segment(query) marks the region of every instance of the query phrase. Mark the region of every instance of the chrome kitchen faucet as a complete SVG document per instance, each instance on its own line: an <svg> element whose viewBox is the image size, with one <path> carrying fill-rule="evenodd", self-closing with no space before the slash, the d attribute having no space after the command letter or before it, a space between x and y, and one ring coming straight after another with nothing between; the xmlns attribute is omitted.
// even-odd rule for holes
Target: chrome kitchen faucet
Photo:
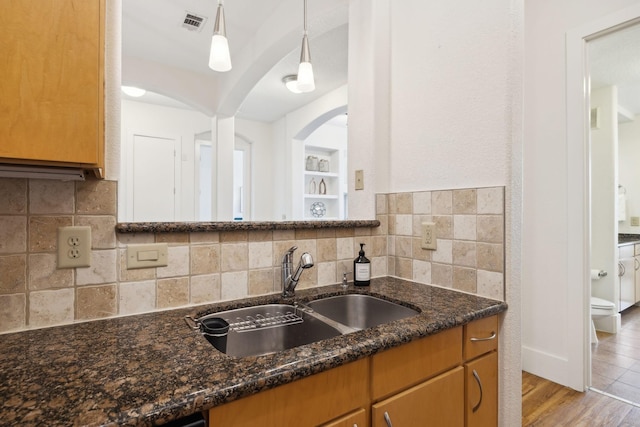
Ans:
<svg viewBox="0 0 640 427"><path fill-rule="evenodd" d="M297 266L295 271L292 275L293 261L293 254L297 247L293 245L284 255L282 261L282 275L283 297L293 297L295 294L295 288L304 269L311 268L314 264L312 256L308 252L303 253Z"/></svg>

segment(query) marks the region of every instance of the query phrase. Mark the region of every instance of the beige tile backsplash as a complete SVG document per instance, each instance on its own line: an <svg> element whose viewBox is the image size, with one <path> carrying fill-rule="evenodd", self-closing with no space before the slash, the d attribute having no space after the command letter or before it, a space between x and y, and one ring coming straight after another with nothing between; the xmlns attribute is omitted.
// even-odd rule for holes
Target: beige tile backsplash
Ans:
<svg viewBox="0 0 640 427"><path fill-rule="evenodd" d="M393 275L422 283L430 283L502 299L504 286L504 191L503 187L440 191L384 194L376 195L376 216L382 225L376 228L221 232L116 234L117 183L112 181L86 181L81 183L21 179L0 179L0 329L0 333L206 303L280 291L282 254L292 246L298 246L297 255L307 250L314 257L315 267L304 272L299 285L300 289L340 282L344 272L350 272L361 243L365 243L366 256L372 261L372 276ZM92 230L92 249L91 268L57 269L57 228L70 225L90 226ZM166 267L126 270L126 247L129 243L166 242L169 246L169 263ZM437 251L423 250L420 243L421 222L436 222Z"/></svg>

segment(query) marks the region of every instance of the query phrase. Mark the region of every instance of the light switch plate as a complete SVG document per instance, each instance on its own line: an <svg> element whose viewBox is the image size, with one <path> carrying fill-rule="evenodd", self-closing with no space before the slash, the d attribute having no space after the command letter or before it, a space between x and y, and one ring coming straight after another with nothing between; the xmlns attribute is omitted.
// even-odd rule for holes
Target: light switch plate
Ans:
<svg viewBox="0 0 640 427"><path fill-rule="evenodd" d="M640 217L635 216L631 216L630 219L630 225L633 226L640 226Z"/></svg>
<svg viewBox="0 0 640 427"><path fill-rule="evenodd" d="M153 244L131 244L127 246L127 269L133 269L157 267L168 266L168 243L155 243Z"/></svg>
<svg viewBox="0 0 640 427"><path fill-rule="evenodd" d="M364 190L364 175L363 170L356 170L355 173L355 190Z"/></svg>

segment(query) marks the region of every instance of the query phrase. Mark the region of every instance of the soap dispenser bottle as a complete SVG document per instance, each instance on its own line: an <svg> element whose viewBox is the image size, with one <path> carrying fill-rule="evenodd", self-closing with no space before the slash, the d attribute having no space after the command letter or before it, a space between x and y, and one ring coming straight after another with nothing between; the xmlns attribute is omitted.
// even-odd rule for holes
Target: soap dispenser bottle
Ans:
<svg viewBox="0 0 640 427"><path fill-rule="evenodd" d="M364 244L360 243L360 247L359 255L354 261L354 286L370 286L371 267L370 260L365 257Z"/></svg>

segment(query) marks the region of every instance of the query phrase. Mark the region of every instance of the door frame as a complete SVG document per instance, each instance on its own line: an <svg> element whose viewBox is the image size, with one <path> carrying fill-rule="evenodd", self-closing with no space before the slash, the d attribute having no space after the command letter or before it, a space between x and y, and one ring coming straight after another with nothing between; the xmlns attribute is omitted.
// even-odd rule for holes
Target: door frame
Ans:
<svg viewBox="0 0 640 427"><path fill-rule="evenodd" d="M590 212L590 160L589 137L590 128L589 119L590 107L588 85L589 72L587 58L587 41L640 21L640 5L634 5L568 31L566 35L567 129L567 174L568 178L567 195L568 216L566 221L568 241L568 274L567 281L569 300L567 333L569 360L575 362L567 364L570 370L568 374L569 386L577 390L586 390L591 383L590 318L590 297L591 293L590 266L591 217Z"/></svg>

